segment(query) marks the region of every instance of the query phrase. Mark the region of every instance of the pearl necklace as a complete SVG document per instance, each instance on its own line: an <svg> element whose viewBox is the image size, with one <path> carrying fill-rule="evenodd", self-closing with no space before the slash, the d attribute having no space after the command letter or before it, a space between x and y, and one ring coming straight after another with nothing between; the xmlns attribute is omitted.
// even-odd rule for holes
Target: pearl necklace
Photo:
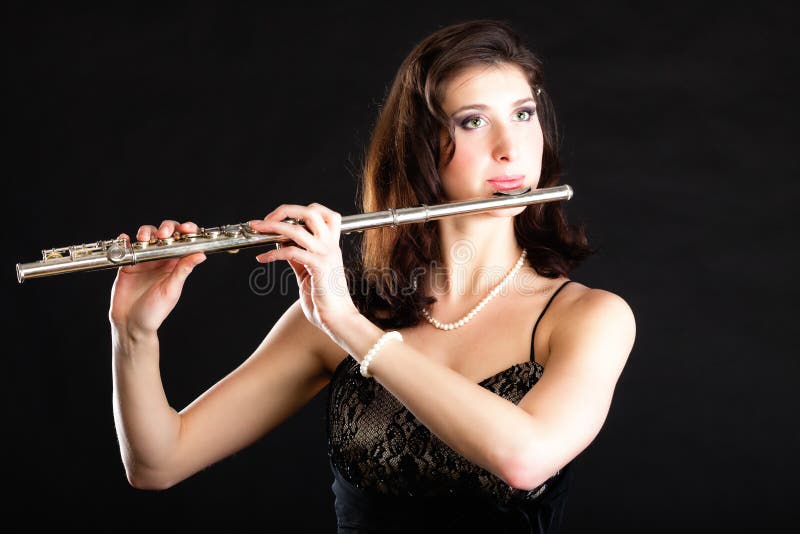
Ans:
<svg viewBox="0 0 800 534"><path fill-rule="evenodd" d="M462 326L471 320L490 300L496 296L521 268L524 263L526 256L526 250L523 249L522 253L515 265L506 275L500 283L492 289L490 293L483 299L468 313L462 318L452 323L442 323L431 316L427 309L423 309L421 313L429 323L438 329L448 331ZM414 280L413 285L415 291L417 287L416 279Z"/></svg>

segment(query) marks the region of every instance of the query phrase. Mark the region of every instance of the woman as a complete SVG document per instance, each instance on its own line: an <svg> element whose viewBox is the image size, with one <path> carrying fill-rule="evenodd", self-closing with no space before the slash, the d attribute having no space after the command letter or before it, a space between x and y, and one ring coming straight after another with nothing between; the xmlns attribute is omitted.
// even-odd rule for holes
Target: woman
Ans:
<svg viewBox="0 0 800 534"><path fill-rule="evenodd" d="M287 235L294 243L256 256L259 262L288 261L296 275L301 295L274 326L257 350L240 366L179 413L168 405L159 376L157 329L175 305L190 271L206 258L202 253L120 269L113 288L110 315L113 336L115 421L129 482L138 488L166 488L263 437L329 384L329 446L339 532L471 531L500 532L553 532L561 522L572 460L591 443L605 421L616 384L633 345L636 322L622 297L569 280L569 272L592 252L581 230L567 224L559 203L554 202L368 231L363 237L361 261L349 286L340 248L340 214L320 205L282 205L251 226L260 232ZM553 187L559 178L553 114L543 89L540 63L506 24L492 21L473 21L441 29L419 43L402 64L377 122L363 171L363 211L490 197L501 189ZM165 220L159 227L143 225L136 234L139 241L197 230L196 224ZM305 227L281 222L288 217L304 220Z"/></svg>

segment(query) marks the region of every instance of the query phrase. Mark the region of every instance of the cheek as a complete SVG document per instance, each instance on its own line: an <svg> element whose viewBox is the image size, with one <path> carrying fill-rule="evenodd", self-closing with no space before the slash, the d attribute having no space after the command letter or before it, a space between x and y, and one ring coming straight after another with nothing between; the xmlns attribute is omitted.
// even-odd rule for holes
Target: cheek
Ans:
<svg viewBox="0 0 800 534"><path fill-rule="evenodd" d="M541 131L538 127L536 130L531 131L522 144L525 146L529 147L529 149L524 157L524 165L532 167L540 170L542 162L544 144L543 143L543 136Z"/></svg>
<svg viewBox="0 0 800 534"><path fill-rule="evenodd" d="M537 119L537 127L535 131L535 140L534 145L537 149L535 151L540 162L543 153L544 141L544 137L543 132L540 125Z"/></svg>
<svg viewBox="0 0 800 534"><path fill-rule="evenodd" d="M479 163L477 160L475 151L462 141L456 139L456 147L452 159L444 166L440 166L439 172L443 189L446 196L452 199L461 198L464 194L464 187L468 188L471 181L471 177L479 168Z"/></svg>
<svg viewBox="0 0 800 534"><path fill-rule="evenodd" d="M447 166L440 170L440 175L444 191L447 196L453 199L462 197L466 191L473 187L474 177L476 173L480 173L482 167L475 150L462 142L459 142L452 159Z"/></svg>
<svg viewBox="0 0 800 534"><path fill-rule="evenodd" d="M473 168L481 156L480 147L476 139L470 138L466 136L456 136L455 147L456 147L453 158L446 168L453 169L464 169Z"/></svg>
<svg viewBox="0 0 800 534"><path fill-rule="evenodd" d="M537 120L527 132L527 142L531 149L534 154L541 154L543 146L543 133L541 126Z"/></svg>
<svg viewBox="0 0 800 534"><path fill-rule="evenodd" d="M471 157L471 153L462 146L464 145L458 145L453 158L448 166L451 171L456 171L464 168L469 167Z"/></svg>

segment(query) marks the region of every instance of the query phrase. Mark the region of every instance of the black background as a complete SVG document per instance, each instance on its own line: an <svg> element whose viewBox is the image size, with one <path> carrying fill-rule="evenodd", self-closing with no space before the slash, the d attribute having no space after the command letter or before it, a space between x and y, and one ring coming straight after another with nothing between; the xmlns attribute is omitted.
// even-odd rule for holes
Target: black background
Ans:
<svg viewBox="0 0 800 534"><path fill-rule="evenodd" d="M596 441L580 457L564 531L698 532L762 527L771 533L797 516L797 346L792 342L798 294L793 278L797 258L793 215L797 202L795 13L786 5L767 2L710 6L674 3L581 4L570 2L491 2L491 7L397 3L392 7L304 9L228 3L149 8L130 3L101 8L19 2L6 5L5 123L4 194L7 241L3 249L6 324L3 391L4 488L11 493L2 506L26 526L153 526L329 532L336 530L324 428L325 391L268 437L164 492L141 491L128 486L119 456L111 408L110 341L106 310L114 271L74 274L16 283L12 264L37 260L41 249L106 239L168 217L213 226L259 218L281 203L322 203L344 214L355 213L356 175L374 118L398 64L418 40L443 25L480 16L512 22L542 59L563 135L564 181L576 190L566 209L572 222L585 222L601 252L572 275L577 281L617 293L628 301L637 317L637 342L618 386L609 418ZM190 276L181 301L161 329L163 378L170 403L179 410L246 358L297 294L287 266L270 274L284 284L261 296L249 288L255 252L234 254L213 255Z"/></svg>

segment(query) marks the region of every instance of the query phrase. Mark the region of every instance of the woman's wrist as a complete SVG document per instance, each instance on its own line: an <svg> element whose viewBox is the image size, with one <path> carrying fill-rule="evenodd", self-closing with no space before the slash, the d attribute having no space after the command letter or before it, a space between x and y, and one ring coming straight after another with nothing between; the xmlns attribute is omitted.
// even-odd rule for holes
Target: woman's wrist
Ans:
<svg viewBox="0 0 800 534"><path fill-rule="evenodd" d="M355 306L348 312L340 313L325 325L328 335L345 351L359 361L363 358L374 343L384 332L376 325L359 312Z"/></svg>
<svg viewBox="0 0 800 534"><path fill-rule="evenodd" d="M138 328L125 325L117 325L112 322L111 327L112 339L115 345L129 354L136 352L140 348L147 349L158 345L158 340L157 331Z"/></svg>
<svg viewBox="0 0 800 534"><path fill-rule="evenodd" d="M320 315L320 321L323 327L327 331L329 335L338 336L338 334L349 327L361 314L354 304L353 306L332 313L330 312Z"/></svg>
<svg viewBox="0 0 800 534"><path fill-rule="evenodd" d="M367 353L360 363L360 372L364 377L369 378L373 376L369 371L369 366L371 365L372 361L380 351L385 343L391 340L394 340L402 342L403 340L402 334L397 331L388 331L383 334Z"/></svg>

